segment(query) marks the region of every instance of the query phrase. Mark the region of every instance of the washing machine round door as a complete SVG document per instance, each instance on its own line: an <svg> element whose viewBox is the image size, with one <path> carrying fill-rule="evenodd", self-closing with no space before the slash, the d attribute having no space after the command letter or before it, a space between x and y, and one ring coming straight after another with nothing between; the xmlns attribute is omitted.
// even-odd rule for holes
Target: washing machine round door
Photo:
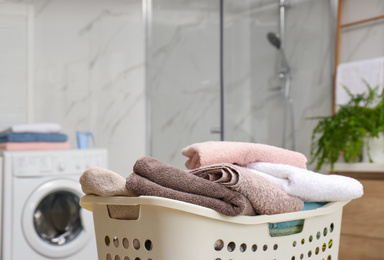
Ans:
<svg viewBox="0 0 384 260"><path fill-rule="evenodd" d="M55 258L66 257L74 254L84 247L90 238L93 227L91 215L83 210L79 205L79 199L83 194L79 182L71 179L54 179L43 184L32 193L25 206L22 220L24 235L33 249L45 256Z"/></svg>

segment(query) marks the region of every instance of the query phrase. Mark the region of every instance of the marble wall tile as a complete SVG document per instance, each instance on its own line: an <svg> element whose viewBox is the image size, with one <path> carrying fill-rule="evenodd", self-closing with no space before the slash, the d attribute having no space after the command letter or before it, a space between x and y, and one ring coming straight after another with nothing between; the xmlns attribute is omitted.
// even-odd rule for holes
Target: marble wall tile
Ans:
<svg viewBox="0 0 384 260"><path fill-rule="evenodd" d="M220 135L211 133L211 127L220 127L220 66L219 1L153 0L151 14L147 19L150 31L145 31L142 13L142 2L138 0L84 0L80 1L48 0L13 0L14 3L32 5L34 10L34 112L35 121L51 121L61 123L64 131L69 135L72 146L76 147L75 130L91 131L95 134L97 146L108 148L110 168L124 175L130 173L134 161L140 156L148 154L173 165L183 167L186 158L181 155L180 150L191 143L209 140L220 140ZM225 140L260 142L281 146L284 109L281 91L272 90L280 84L277 78L278 50L269 43L266 36L268 32L278 32L278 17L277 0L226 0L225 5L224 48ZM335 22L330 1L291 0L286 12L286 55L292 70L291 96L293 103L296 139L296 149L309 157L311 132L316 122L306 118L331 113ZM381 24L376 23L368 31L361 28L344 32L342 60L347 61L384 55ZM287 131L287 148L291 147L294 139L290 127ZM359 9L348 11L350 15L349 20L360 17ZM144 54L145 37L149 46L147 58ZM383 4L378 0L376 10L383 10ZM145 84L149 98L146 103ZM146 126L146 111L150 117ZM146 130L150 138L146 140ZM146 58L149 66L145 66Z"/></svg>
<svg viewBox="0 0 384 260"><path fill-rule="evenodd" d="M286 135L285 148L294 149L291 122L290 104L285 106L281 91L272 91L281 84L277 77L278 50L269 43L266 36L268 32L279 33L279 16L277 3L268 3L262 7L258 6L253 12L244 11L245 15L239 15L232 31L227 33L232 34L231 38L235 46L229 46L226 53L232 58L236 56L240 57L232 67L236 68L248 63L248 68L244 68L243 73L249 76L242 90L240 84L228 84L228 89L234 89L230 95L231 105L241 109L232 111L233 117L228 117L232 122L233 135L229 137L233 140L259 142L283 147L283 128L284 118L286 118ZM312 116L329 114L331 110L332 92L333 53L334 43L334 19L332 18L328 1L301 1L292 3L286 9L286 36L285 47L287 59L292 71L291 96L293 103L293 110L295 139L295 149L303 153L309 157L310 139L312 130L315 122L306 118ZM233 77L226 75L227 82L239 82L242 74L232 70ZM245 52L243 46L243 41L251 42ZM249 33L242 33L240 37L235 35L248 29ZM248 54L241 55L244 52Z"/></svg>
<svg viewBox="0 0 384 260"><path fill-rule="evenodd" d="M367 26L357 26L353 28L350 28L343 30L341 43L340 63L369 59L384 56L384 47L382 43L384 40L384 22L377 22Z"/></svg>
<svg viewBox="0 0 384 260"><path fill-rule="evenodd" d="M32 45L31 28L33 16L33 9L30 5L26 5L14 3L0 2L0 33L1 37L0 46L0 88L1 92L0 99L0 131L7 128L11 125L23 123L32 120L33 116L30 110L32 103L30 98L33 87L30 77L30 68L32 60Z"/></svg>
<svg viewBox="0 0 384 260"><path fill-rule="evenodd" d="M109 153L109 168L125 176L132 172L132 165L138 157L145 155L145 77L144 26L142 14L142 0L112 0L108 1L94 0L69 1L65 0L22 0L17 3L33 5L35 10L34 21L34 109L36 122L56 122L62 125L64 132L69 135L69 140L73 148L77 148L76 137L76 131L92 131L96 140L96 146L108 149Z"/></svg>
<svg viewBox="0 0 384 260"><path fill-rule="evenodd" d="M384 40L384 24L383 19L345 28L341 32L341 45L340 62L356 61L361 60L384 56L384 46L382 43ZM343 24L354 22L382 15L384 12L384 2L379 0L371 0L368 2L353 0L345 0L343 15Z"/></svg>
<svg viewBox="0 0 384 260"><path fill-rule="evenodd" d="M334 59L335 37L335 27L336 21L331 9L330 1L322 0L324 1L303 1L293 6L288 11L291 15L287 17L289 26L288 29L291 33L287 40L288 56L292 63L293 75L295 75L292 80L292 95L295 106L295 128L296 134L297 150L305 154L310 159L310 147L312 130L317 122L308 118L316 116L328 115L331 114L332 104L333 82Z"/></svg>
<svg viewBox="0 0 384 260"><path fill-rule="evenodd" d="M384 10L384 2L381 0L371 0L367 1L353 0L344 0L343 8L342 21L343 24L354 22L382 15Z"/></svg>
<svg viewBox="0 0 384 260"><path fill-rule="evenodd" d="M210 3L210 8L191 8L183 1L175 6L175 1L167 0L155 1L161 8L154 8L153 13L157 20L153 18L151 58L151 91L153 95L151 105L155 115L152 119L152 154L171 164L181 166L185 160L179 159L179 150L189 143L211 140L218 140L217 136L207 134L207 124L211 126L218 125L220 113L219 108L218 34L217 22L218 10ZM229 1L224 1L224 60L225 114L225 140L258 142L282 146L284 117L287 117L286 148L291 149L293 142L292 129L289 125L289 107L285 107L281 91L273 90L281 84L277 77L278 51L267 40L267 32L279 32L279 15L277 1ZM334 22L329 1L322 1L292 1L286 12L286 55L292 70L291 96L293 100L294 122L294 131L296 135L296 149L309 157L310 137L315 122L305 118L331 113L334 34ZM214 84L203 90L197 80L203 79L205 74ZM199 115L192 127L178 118L191 117L195 114ZM177 94L188 78L196 83L188 85L189 92ZM192 64L197 64L207 72L212 71L208 75L195 70ZM199 105L189 107L196 99L200 92ZM178 21L175 9L183 14L183 19ZM204 47L195 44L203 38L205 42ZM184 60L185 54L192 51L194 55ZM167 24L161 22L159 17L167 17ZM164 42L164 35L169 35L168 40ZM208 6L207 2L201 2L201 6ZM200 15L200 24L206 26L199 26L197 20ZM170 98L170 93L175 93L175 98ZM207 107L215 104L215 109ZM193 43L196 49L187 43Z"/></svg>
<svg viewBox="0 0 384 260"><path fill-rule="evenodd" d="M161 0L152 2L152 14L149 21L150 30L148 59L149 63L148 78L148 85L150 96L151 117L150 124L150 153L153 157L179 167L184 167L185 158L181 154L181 148L195 142L214 139L219 140L219 134L211 134L210 128L220 126L219 79L219 10L218 1L173 1Z"/></svg>

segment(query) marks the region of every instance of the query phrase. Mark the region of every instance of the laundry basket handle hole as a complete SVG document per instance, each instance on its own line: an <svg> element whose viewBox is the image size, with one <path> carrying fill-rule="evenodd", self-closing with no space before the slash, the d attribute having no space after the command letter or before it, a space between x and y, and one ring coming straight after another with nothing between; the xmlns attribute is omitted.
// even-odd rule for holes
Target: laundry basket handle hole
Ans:
<svg viewBox="0 0 384 260"><path fill-rule="evenodd" d="M274 223L269 223L269 233L271 237L280 237L287 236L300 233L303 231L304 223L304 219L300 219L302 220L296 220L284 222Z"/></svg>
<svg viewBox="0 0 384 260"><path fill-rule="evenodd" d="M124 220L138 220L140 216L140 205L107 205L109 217L113 219Z"/></svg>

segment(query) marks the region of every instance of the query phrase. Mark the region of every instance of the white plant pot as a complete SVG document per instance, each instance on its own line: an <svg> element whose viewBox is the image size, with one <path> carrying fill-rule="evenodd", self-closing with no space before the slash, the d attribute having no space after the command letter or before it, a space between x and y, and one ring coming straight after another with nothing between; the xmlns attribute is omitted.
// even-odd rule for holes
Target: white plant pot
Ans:
<svg viewBox="0 0 384 260"><path fill-rule="evenodd" d="M378 138L372 138L368 139L369 144L370 148L370 154L373 161L373 163L384 163L384 135L380 133ZM369 158L367 152L367 146L364 147L363 156L363 162L369 162Z"/></svg>

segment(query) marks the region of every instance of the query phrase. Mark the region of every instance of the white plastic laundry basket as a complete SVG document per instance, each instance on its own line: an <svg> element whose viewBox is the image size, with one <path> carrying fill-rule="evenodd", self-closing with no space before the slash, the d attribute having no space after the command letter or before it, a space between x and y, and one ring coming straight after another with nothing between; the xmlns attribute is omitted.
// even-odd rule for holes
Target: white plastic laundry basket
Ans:
<svg viewBox="0 0 384 260"><path fill-rule="evenodd" d="M147 196L135 197L102 197L87 195L81 198L81 207L93 211L99 260L252 260L256 259L277 260L299 260L303 259L320 260L337 260L341 225L342 208L348 201L335 202L329 203L319 209L282 214L271 215L228 217L208 208L165 198ZM304 220L304 226L300 233L283 236L270 236L269 223L279 223L293 220ZM115 219L109 216L111 207L120 207L126 212L131 212L129 219Z"/></svg>

